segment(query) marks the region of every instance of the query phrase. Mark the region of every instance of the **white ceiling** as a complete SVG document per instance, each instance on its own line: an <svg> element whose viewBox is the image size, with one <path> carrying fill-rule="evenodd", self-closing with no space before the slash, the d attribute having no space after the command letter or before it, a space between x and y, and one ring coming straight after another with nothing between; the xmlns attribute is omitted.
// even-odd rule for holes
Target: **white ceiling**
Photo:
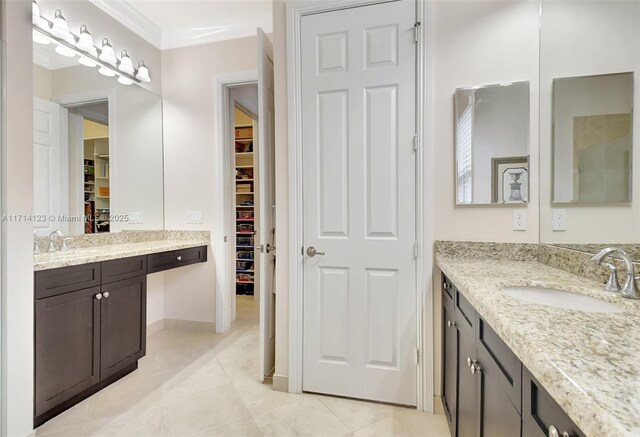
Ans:
<svg viewBox="0 0 640 437"><path fill-rule="evenodd" d="M272 0L126 0L122 1L104 0L89 0L160 49L168 49L255 35L257 27L261 27L266 33L272 33Z"/></svg>

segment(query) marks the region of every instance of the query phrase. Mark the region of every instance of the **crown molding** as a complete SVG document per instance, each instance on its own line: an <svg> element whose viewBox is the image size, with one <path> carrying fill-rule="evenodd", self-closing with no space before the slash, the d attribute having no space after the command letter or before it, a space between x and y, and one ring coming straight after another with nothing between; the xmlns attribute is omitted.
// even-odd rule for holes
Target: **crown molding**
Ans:
<svg viewBox="0 0 640 437"><path fill-rule="evenodd" d="M126 2L124 1L102 0L88 0L93 4L147 41L159 49L161 49L162 39L162 30Z"/></svg>
<svg viewBox="0 0 640 437"><path fill-rule="evenodd" d="M240 17L231 17L210 22L208 26L195 28L182 29L162 32L162 38L161 49L164 50L199 45L209 43L254 36L256 36L256 29L261 27L266 34L272 33L273 23L272 14L271 10L259 13L251 14Z"/></svg>

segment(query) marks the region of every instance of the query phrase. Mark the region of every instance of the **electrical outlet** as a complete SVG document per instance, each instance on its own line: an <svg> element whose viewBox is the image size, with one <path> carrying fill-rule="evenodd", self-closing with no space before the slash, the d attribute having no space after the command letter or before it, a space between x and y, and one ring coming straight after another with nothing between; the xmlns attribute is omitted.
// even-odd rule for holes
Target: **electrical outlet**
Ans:
<svg viewBox="0 0 640 437"><path fill-rule="evenodd" d="M186 213L187 219L187 224L202 224L203 222L203 212L201 211L189 211Z"/></svg>
<svg viewBox="0 0 640 437"><path fill-rule="evenodd" d="M566 231L567 224L566 221L566 209L552 209L552 227L553 231Z"/></svg>
<svg viewBox="0 0 640 437"><path fill-rule="evenodd" d="M128 212L128 223L131 224L142 224L143 222L143 213L141 212Z"/></svg>
<svg viewBox="0 0 640 437"><path fill-rule="evenodd" d="M526 210L522 209L516 209L513 213L513 230L519 231L523 231L526 230L527 225L526 224Z"/></svg>

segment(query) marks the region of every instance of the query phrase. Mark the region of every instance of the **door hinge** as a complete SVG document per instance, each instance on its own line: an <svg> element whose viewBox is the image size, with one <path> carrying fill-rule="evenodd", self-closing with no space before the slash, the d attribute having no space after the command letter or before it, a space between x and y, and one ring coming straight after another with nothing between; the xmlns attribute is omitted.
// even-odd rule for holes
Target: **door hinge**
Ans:
<svg viewBox="0 0 640 437"><path fill-rule="evenodd" d="M416 362L415 360L416 365L419 365L420 363L420 351L417 347L415 350L415 352Z"/></svg>
<svg viewBox="0 0 640 437"><path fill-rule="evenodd" d="M417 43L419 42L419 32L421 24L421 22L416 22L414 25L414 42Z"/></svg>
<svg viewBox="0 0 640 437"><path fill-rule="evenodd" d="M418 259L419 257L419 247L418 242L415 242L414 245L414 259Z"/></svg>
<svg viewBox="0 0 640 437"><path fill-rule="evenodd" d="M418 145L419 143L418 138L418 134L415 134L413 137L413 148L414 152L417 152L418 150Z"/></svg>

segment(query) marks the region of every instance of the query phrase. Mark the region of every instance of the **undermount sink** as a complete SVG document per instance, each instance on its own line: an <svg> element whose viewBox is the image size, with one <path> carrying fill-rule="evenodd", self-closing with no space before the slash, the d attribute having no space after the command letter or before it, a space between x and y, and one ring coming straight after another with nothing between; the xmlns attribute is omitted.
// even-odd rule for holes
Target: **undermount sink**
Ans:
<svg viewBox="0 0 640 437"><path fill-rule="evenodd" d="M502 289L508 295L515 298L529 302L556 308L576 310L584 312L597 313L620 313L624 310L612 303L601 300L596 298L559 289L528 286L508 286Z"/></svg>

